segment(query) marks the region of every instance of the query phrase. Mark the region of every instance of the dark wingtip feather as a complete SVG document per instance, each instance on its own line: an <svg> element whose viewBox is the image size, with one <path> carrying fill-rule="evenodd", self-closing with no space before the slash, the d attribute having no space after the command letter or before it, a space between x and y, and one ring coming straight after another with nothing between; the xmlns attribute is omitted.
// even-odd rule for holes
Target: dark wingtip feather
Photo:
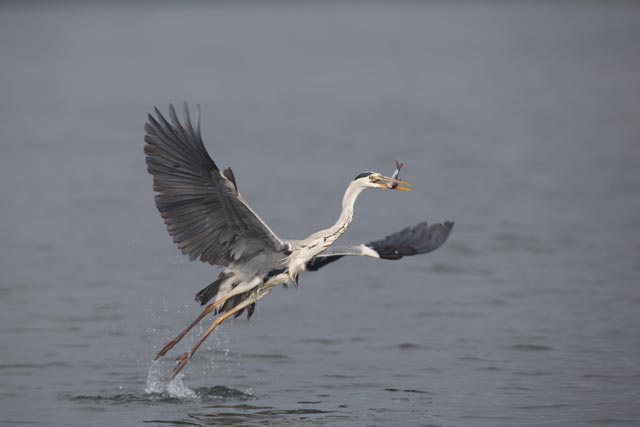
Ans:
<svg viewBox="0 0 640 427"><path fill-rule="evenodd" d="M146 140L146 135L145 137L145 142L147 142L148 143L143 146L143 151L147 156L151 156L155 154L156 152L156 146L151 143L147 141ZM148 164L149 164L149 160L147 157L146 162Z"/></svg>
<svg viewBox="0 0 640 427"><path fill-rule="evenodd" d="M201 113L200 108L200 104L196 104L196 129L197 135L200 139L201 137L200 123Z"/></svg>
<svg viewBox="0 0 640 427"><path fill-rule="evenodd" d="M168 108L169 112L169 113L173 127L176 128L182 129L182 126L179 120L178 120L174 106L170 103Z"/></svg>
<svg viewBox="0 0 640 427"><path fill-rule="evenodd" d="M158 108L156 107L158 106L154 106L153 108L156 116L160 120L164 118L162 114Z"/></svg>
<svg viewBox="0 0 640 427"><path fill-rule="evenodd" d="M222 177L217 166L208 153L200 135L200 104L196 109L196 130L192 126L188 103L183 103L185 119L180 122L174 104L170 104L166 118L155 105L144 126L145 132L143 149L148 172L153 176L153 188L157 193L155 199L156 205L174 242L183 254L188 255L190 260L199 260L224 267L240 257L251 257L262 251L281 251L281 242L234 191L236 179L231 170L227 169ZM251 241L251 246L245 243L244 238Z"/></svg>
<svg viewBox="0 0 640 427"><path fill-rule="evenodd" d="M367 246L376 251L382 259L400 259L405 256L409 256L428 253L437 249L447 240L454 225L453 221L446 221L444 224L438 223L428 226L426 220L413 226L406 227L400 231L379 240L367 243Z"/></svg>
<svg viewBox="0 0 640 427"><path fill-rule="evenodd" d="M190 117L188 104L185 99L183 103L183 120L185 124L191 133L193 133L193 128Z"/></svg>

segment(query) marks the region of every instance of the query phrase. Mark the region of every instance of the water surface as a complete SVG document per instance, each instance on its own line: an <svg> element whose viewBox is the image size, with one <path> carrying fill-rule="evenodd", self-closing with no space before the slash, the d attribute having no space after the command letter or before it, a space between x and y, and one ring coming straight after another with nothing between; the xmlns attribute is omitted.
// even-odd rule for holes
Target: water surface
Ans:
<svg viewBox="0 0 640 427"><path fill-rule="evenodd" d="M640 424L640 288L640 120L640 5L633 2L473 2L454 3L263 3L124 4L105 6L0 5L1 88L0 121L0 236L0 425L139 425L316 425L397 426L632 425ZM156 211L142 151L143 122L149 109L185 99L202 104L204 141L218 164L233 166L242 194L281 237L302 238L336 220L343 188L362 170L390 173L395 159L406 162L404 177L415 185L412 193L368 192L357 202L355 223L342 240L358 244L421 221L457 221L451 239L436 253L395 262L348 259L301 277L301 289L276 290L259 305L253 320L227 323L208 340L178 381L167 383L172 359L151 363L155 352L199 313L192 296L218 274L213 268L183 259L171 242ZM179 354L197 339L192 335L171 354Z"/></svg>

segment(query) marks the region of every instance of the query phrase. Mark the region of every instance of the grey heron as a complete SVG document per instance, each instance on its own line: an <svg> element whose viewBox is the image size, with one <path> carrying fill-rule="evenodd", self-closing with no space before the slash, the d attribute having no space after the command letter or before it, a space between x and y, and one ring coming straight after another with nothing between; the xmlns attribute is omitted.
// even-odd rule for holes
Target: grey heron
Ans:
<svg viewBox="0 0 640 427"><path fill-rule="evenodd" d="M346 231L353 219L355 201L362 191L368 188L389 189L407 191L410 184L398 179L400 164L391 178L376 172L359 173L345 191L342 202L342 210L334 226L319 231L302 240L281 239L262 221L239 193L234 174L229 167L221 171L205 149L200 130L200 112L198 107L194 127L185 101L183 122L178 119L173 105L169 105L169 121L155 108L156 118L150 114L145 125L144 150L149 173L153 176L153 188L156 192L155 203L174 242L184 255L222 268L216 280L197 293L195 299L203 305L208 304L198 317L182 332L168 342L156 355L156 359L163 356L206 316L212 313L216 316L212 324L190 350L179 356L172 377L177 375L213 330L226 319L232 316L238 317L246 310L248 318L252 316L256 303L267 295L275 286L293 284L297 287L299 274L304 271L314 271L345 256L365 256L374 258L395 260L407 256L430 252L441 246L449 236L454 223L449 221L428 226L426 222L405 228L382 239L354 246L331 246Z"/></svg>

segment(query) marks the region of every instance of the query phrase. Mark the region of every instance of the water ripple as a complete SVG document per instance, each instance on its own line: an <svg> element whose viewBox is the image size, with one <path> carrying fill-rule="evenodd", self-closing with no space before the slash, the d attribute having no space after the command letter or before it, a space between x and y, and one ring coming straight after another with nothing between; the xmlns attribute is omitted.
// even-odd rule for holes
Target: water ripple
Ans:
<svg viewBox="0 0 640 427"><path fill-rule="evenodd" d="M158 419L146 420L145 423L168 425L223 426L235 426L294 425L298 426L311 424L316 425L326 424L331 425L338 425L348 417L339 413L312 408L280 409L269 407L240 404L241 405L216 405L209 408L213 411L206 413L200 412L187 414L187 418L175 420L164 420Z"/></svg>
<svg viewBox="0 0 640 427"><path fill-rule="evenodd" d="M67 393L60 395L60 398L78 403L100 403L117 405L134 403L149 404L182 403L190 401L199 401L205 403L218 402L229 400L246 400L255 399L252 395L239 390L223 386L214 386L212 387L199 387L181 395L172 394L168 389L160 393L132 392L108 394L82 395L75 395Z"/></svg>
<svg viewBox="0 0 640 427"><path fill-rule="evenodd" d="M512 345L508 348L523 351L546 351L553 350L553 348L548 346L543 345L531 344L514 344L516 345Z"/></svg>

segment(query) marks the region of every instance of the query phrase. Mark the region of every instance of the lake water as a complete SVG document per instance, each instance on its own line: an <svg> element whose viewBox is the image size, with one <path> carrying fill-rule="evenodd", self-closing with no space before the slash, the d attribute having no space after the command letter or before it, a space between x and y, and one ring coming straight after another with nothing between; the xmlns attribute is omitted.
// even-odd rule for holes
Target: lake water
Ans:
<svg viewBox="0 0 640 427"><path fill-rule="evenodd" d="M1 4L0 154L0 424L10 426L214 425L487 426L640 425L640 2L473 2L277 2L85 5ZM341 240L354 243L375 239L423 220L457 222L449 241L435 253L394 262L350 258L300 278L300 289L276 289L258 305L254 318L225 323L203 346L178 380L168 384L173 359L152 363L156 351L200 312L192 296L218 274L212 267L186 260L173 245L156 210L142 151L143 124L148 110L185 99L201 105L205 143L220 166L232 165L242 194L281 237L301 238L334 222L345 185L363 170L392 173L394 159L405 162L403 177L414 185L412 193L367 191L357 203L355 223ZM204 324L168 355L176 356L194 343Z"/></svg>

